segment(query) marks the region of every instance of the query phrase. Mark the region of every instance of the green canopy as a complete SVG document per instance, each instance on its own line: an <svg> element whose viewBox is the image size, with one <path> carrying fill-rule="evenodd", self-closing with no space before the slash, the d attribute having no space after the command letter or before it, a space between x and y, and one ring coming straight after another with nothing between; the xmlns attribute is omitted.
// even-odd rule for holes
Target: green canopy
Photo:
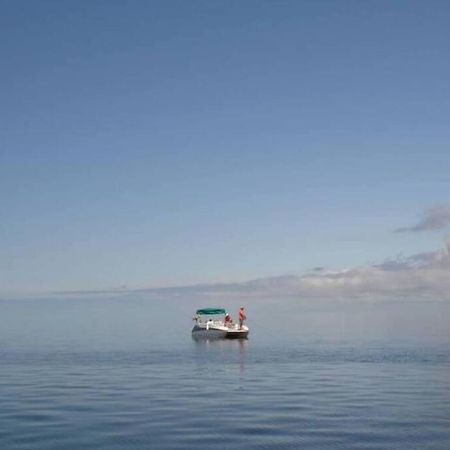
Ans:
<svg viewBox="0 0 450 450"><path fill-rule="evenodd" d="M224 314L226 313L225 309L221 308L205 308L203 309L198 309L196 312L197 315L215 315Z"/></svg>

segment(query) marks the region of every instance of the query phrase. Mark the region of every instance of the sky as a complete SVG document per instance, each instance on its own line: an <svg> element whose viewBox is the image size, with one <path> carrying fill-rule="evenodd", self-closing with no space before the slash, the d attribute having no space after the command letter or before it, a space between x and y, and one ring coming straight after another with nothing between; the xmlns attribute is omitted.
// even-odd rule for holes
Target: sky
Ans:
<svg viewBox="0 0 450 450"><path fill-rule="evenodd" d="M443 296L450 285L447 237L450 233L450 148L450 58L450 3L443 1L133 1L0 1L0 262L0 297L47 292L137 290L184 286L211 287L255 295L284 292L288 295L361 295L375 291L384 296Z"/></svg>

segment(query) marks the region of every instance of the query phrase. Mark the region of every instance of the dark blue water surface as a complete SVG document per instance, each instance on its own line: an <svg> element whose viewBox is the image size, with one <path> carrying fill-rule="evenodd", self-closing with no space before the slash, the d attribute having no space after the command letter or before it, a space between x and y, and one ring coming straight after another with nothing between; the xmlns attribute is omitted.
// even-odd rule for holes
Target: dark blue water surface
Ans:
<svg viewBox="0 0 450 450"><path fill-rule="evenodd" d="M450 449L450 305L438 302L370 304L296 301L254 300L246 304L251 335L247 341L195 341L190 338L191 318L196 307L225 305L235 316L239 303L231 301L208 303L182 299L161 301L130 297L119 299L0 301L0 448L13 450L38 449L216 449Z"/></svg>

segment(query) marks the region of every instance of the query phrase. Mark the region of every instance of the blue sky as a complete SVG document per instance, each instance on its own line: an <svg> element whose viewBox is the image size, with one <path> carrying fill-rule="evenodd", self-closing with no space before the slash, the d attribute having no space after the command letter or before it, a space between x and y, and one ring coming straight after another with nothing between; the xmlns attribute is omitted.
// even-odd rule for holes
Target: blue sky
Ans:
<svg viewBox="0 0 450 450"><path fill-rule="evenodd" d="M338 269L375 264L400 254L411 255L437 249L448 232L446 226L421 233L394 233L397 228L414 226L430 207L449 205L450 61L448 57L450 10L449 2L317 1L163 1L61 1L2 1L0 23L0 99L0 296L14 293L112 288L125 285L131 288L237 281L305 272L316 266Z"/></svg>

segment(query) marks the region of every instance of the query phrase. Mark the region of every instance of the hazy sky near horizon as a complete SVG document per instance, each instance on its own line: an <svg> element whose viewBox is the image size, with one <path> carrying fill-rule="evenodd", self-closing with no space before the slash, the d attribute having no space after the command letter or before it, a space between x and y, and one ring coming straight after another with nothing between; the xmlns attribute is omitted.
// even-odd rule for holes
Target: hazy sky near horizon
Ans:
<svg viewBox="0 0 450 450"><path fill-rule="evenodd" d="M450 105L450 3L443 1L95 1L0 1L0 54L2 58L0 81L0 296L20 292L162 286L214 282L236 282L254 278L301 273L317 266L338 269L380 263L399 254L410 255L438 250L449 231Z"/></svg>

